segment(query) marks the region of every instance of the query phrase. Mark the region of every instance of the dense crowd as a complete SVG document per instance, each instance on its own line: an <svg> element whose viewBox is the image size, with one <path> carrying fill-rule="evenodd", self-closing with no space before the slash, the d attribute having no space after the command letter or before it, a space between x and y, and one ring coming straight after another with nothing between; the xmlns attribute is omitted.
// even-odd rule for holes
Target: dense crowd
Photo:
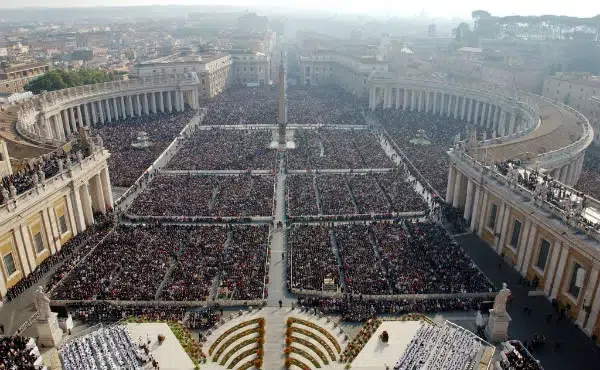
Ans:
<svg viewBox="0 0 600 370"><path fill-rule="evenodd" d="M459 133L461 138L465 139L467 131L467 124L463 121L450 117L407 110L383 110L379 109L375 111L375 115L384 126L387 132L408 158L427 180L438 194L446 194L449 161L446 153L453 144L455 138ZM428 145L412 144L411 140L422 134L432 143Z"/></svg>
<svg viewBox="0 0 600 370"><path fill-rule="evenodd" d="M165 149L179 134L196 112L191 110L183 113L158 113L151 116L131 117L121 120L96 126L93 131L99 134L103 139L105 147L112 153L108 161L112 186L130 187L135 181L160 155ZM137 141L138 132L146 132L151 146L141 149L131 145Z"/></svg>
<svg viewBox="0 0 600 370"><path fill-rule="evenodd" d="M15 166L12 174L2 176L0 183L0 204L5 203L11 197L25 192L31 189L36 185L55 176L63 169L69 168L71 164L77 163L82 159L88 156L90 152L88 146L83 144L73 143L72 149L68 152L61 149L41 156L23 163L22 168Z"/></svg>
<svg viewBox="0 0 600 370"><path fill-rule="evenodd" d="M379 173L373 174L373 176L383 191L388 197L391 204L391 209L395 212L408 212L421 211L427 209L427 204L421 196L414 190L415 180L410 181L404 176L400 170L395 170L390 173L383 174Z"/></svg>
<svg viewBox="0 0 600 370"><path fill-rule="evenodd" d="M221 315L211 308L201 308L194 311L191 311L186 314L186 318L184 322L185 326L190 329L203 330L211 328L215 323L219 321Z"/></svg>
<svg viewBox="0 0 600 370"><path fill-rule="evenodd" d="M359 104L356 103L356 97L340 88L334 87L318 87L296 86L287 89L288 109L288 122L292 124L338 125L365 125L366 123Z"/></svg>
<svg viewBox="0 0 600 370"><path fill-rule="evenodd" d="M198 216L227 217L266 216L271 215L273 200L273 176L265 176L238 175L230 176L183 175L160 175L155 177L143 192L137 197L128 211L130 214L154 216Z"/></svg>
<svg viewBox="0 0 600 370"><path fill-rule="evenodd" d="M319 213L318 204L313 184L314 180L314 176L292 175L287 177L287 198L289 213L291 215L314 215Z"/></svg>
<svg viewBox="0 0 600 370"><path fill-rule="evenodd" d="M37 282L56 265L58 266L49 279L47 284L46 291L52 289L94 246L109 232L113 225L112 217L109 213L106 217L100 214L94 215L96 223L88 228L83 232L78 234L63 245L58 253L50 256L40 263L33 272L21 280L7 291L5 298L8 302L17 297L26 290Z"/></svg>
<svg viewBox="0 0 600 370"><path fill-rule="evenodd" d="M387 272L389 280L396 294L458 293L486 292L491 288L491 284L458 245L439 224L430 222L400 224L378 223L373 225L372 229L381 251L381 257Z"/></svg>
<svg viewBox="0 0 600 370"><path fill-rule="evenodd" d="M378 137L369 130L362 129L348 130L321 129L317 130L307 130L299 129L294 131L294 140L297 148L286 152L289 169L305 169L309 168L322 169L345 169L368 168L387 168L392 167L392 163L380 146Z"/></svg>
<svg viewBox="0 0 600 370"><path fill-rule="evenodd" d="M229 229L231 236L227 242L227 230L223 227L199 227L152 224L144 226L118 226L87 258L84 263L79 264L66 279L54 292L54 299L79 300L121 300L128 301L175 300L205 300L213 296L214 288L218 286L232 293L227 297L234 299L251 299L262 298L263 293L268 236L268 227L235 226Z"/></svg>
<svg viewBox="0 0 600 370"><path fill-rule="evenodd" d="M499 362L502 370L544 370L540 364L525 348L521 342L512 340L509 342L513 349L512 351L507 351L503 353L506 355L506 360L502 360Z"/></svg>
<svg viewBox="0 0 600 370"><path fill-rule="evenodd" d="M296 288L321 291L323 288L324 278L333 279L335 284L339 284L339 268L331 244L330 236L328 227L324 225L316 225L312 226L304 225L297 225L292 228L288 238L287 279L288 289Z"/></svg>
<svg viewBox="0 0 600 370"><path fill-rule="evenodd" d="M365 321L378 314L386 314L396 316L416 312L423 313L457 311L469 311L476 310L483 299L477 298L428 299L413 300L411 299L393 300L389 301L381 300L370 300L362 299L359 295L358 299L349 294L346 298L340 299L308 297L302 297L298 299L298 305L328 314L340 314L343 320L351 322L360 322Z"/></svg>
<svg viewBox="0 0 600 370"><path fill-rule="evenodd" d="M277 124L278 116L278 93L277 86L250 88L238 87L229 89L220 94L209 104L207 114L204 119L203 124L208 125L236 125Z"/></svg>
<svg viewBox="0 0 600 370"><path fill-rule="evenodd" d="M346 180L346 176L340 175L321 175L317 177L317 185L319 192L322 211L323 215L350 214L358 214L357 208L353 200Z"/></svg>
<svg viewBox="0 0 600 370"><path fill-rule="evenodd" d="M346 292L353 294L381 294L482 293L490 291L492 285L458 245L441 226L433 222L410 222L402 223L376 222L368 226L359 224L341 224L334 227L326 226L300 226L292 228L289 239L291 253L289 257L288 284L291 288L321 290L324 277L332 277L338 282L338 266L334 251L336 246L339 253L341 270L346 287ZM335 238L335 245L332 249L329 231L333 231Z"/></svg>
<svg viewBox="0 0 600 370"><path fill-rule="evenodd" d="M596 154L587 152L584 159L584 164L578 181L576 185L576 189L581 191L591 196L596 199L600 199L600 187L597 185L600 184L600 162Z"/></svg>
<svg viewBox="0 0 600 370"><path fill-rule="evenodd" d="M218 292L221 297L225 296L234 300L246 300L266 298L267 295L265 283L265 275L268 273L266 264L268 252L269 232L268 226L240 226L235 228L227 245L222 254L222 260L220 266L222 267L221 276Z"/></svg>
<svg viewBox="0 0 600 370"><path fill-rule="evenodd" d="M15 369L24 370L33 370L38 368L35 364L40 355L34 343L32 346L29 338L18 336L14 336L10 337L4 337L0 338L0 370L11 370Z"/></svg>
<svg viewBox="0 0 600 370"><path fill-rule="evenodd" d="M87 301L80 303L76 306L69 307L74 319L79 320L90 325L98 323L114 323L132 317L136 317L152 321L182 321L185 313L185 308L181 307L160 305L130 306L120 306L98 301Z"/></svg>
<svg viewBox="0 0 600 370"><path fill-rule="evenodd" d="M210 129L208 130L196 130L192 136L186 139L176 155L172 158L167 166L168 169L185 170L237 170L260 169L274 169L276 154L275 150L268 148L273 140L275 131L269 130L232 130Z"/></svg>

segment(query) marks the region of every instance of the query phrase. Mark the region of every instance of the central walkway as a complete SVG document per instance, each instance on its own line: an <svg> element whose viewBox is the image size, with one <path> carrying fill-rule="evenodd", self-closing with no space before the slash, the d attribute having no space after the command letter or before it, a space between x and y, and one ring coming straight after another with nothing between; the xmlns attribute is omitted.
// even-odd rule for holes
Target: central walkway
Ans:
<svg viewBox="0 0 600 370"><path fill-rule="evenodd" d="M285 226L286 200L286 191L285 187L286 175L284 169L285 156L281 152L278 158L275 197L275 208L274 217L275 227L271 232L271 256L269 274L268 294L267 305L270 307L278 307L280 299L285 307L290 307L295 298L288 290L286 284L286 267L285 258L287 258L287 250L286 245L287 231L285 227L278 228L276 227L279 222Z"/></svg>

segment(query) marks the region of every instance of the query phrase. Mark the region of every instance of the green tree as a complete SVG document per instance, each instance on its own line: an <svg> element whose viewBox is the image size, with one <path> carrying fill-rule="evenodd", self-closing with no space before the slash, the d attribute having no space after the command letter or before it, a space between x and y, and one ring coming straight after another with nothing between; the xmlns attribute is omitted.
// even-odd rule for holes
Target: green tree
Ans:
<svg viewBox="0 0 600 370"><path fill-rule="evenodd" d="M100 70L90 69L83 69L75 71L68 71L60 69L56 69L49 72L40 77L30 81L24 86L25 91L30 91L35 94L39 94L43 91L53 91L71 87L73 87L110 81L117 79L119 74L113 73L108 73Z"/></svg>

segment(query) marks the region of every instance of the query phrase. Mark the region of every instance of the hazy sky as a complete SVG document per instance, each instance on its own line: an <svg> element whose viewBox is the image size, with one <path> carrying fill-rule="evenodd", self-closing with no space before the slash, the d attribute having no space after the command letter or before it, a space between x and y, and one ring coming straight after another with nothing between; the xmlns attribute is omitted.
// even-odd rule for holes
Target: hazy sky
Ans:
<svg viewBox="0 0 600 370"><path fill-rule="evenodd" d="M470 17L470 11L477 9L484 9L495 15L510 15L514 14L527 15L556 14L583 17L593 16L600 13L600 0L572 0L568 1L552 0L461 0L457 1L443 0L402 1L394 0L288 0L284 1L264 0L245 1L241 0L18 0L0 0L0 8L12 8L38 6L50 7L95 6L121 6L158 4L163 5L169 4L192 5L229 5L245 7L251 9L256 7L271 6L284 7L306 10L320 10L359 13L372 13L405 16L410 16L420 13L423 9L430 17Z"/></svg>

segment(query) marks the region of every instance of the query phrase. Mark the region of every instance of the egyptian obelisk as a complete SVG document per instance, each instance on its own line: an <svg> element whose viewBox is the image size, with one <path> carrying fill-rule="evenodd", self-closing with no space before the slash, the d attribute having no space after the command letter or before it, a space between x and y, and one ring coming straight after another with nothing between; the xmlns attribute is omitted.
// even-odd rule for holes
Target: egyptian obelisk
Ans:
<svg viewBox="0 0 600 370"><path fill-rule="evenodd" d="M284 55L282 51L281 56L281 61L279 69L279 114L278 118L279 132L279 143L280 149L285 148L286 142L287 109L286 86L284 59Z"/></svg>

